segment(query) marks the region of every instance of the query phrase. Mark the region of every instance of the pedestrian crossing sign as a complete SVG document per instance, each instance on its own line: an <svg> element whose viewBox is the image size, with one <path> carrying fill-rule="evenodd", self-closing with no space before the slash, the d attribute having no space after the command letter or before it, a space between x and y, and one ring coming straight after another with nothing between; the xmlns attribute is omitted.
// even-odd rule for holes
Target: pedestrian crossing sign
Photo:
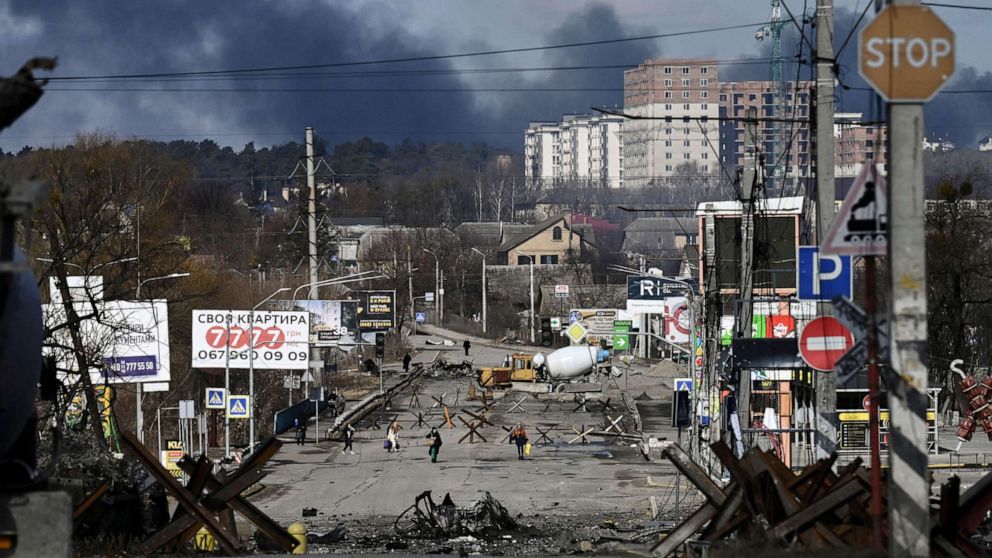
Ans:
<svg viewBox="0 0 992 558"><path fill-rule="evenodd" d="M227 399L227 418L238 418L242 419L246 418L250 418L251 414L250 399L248 395L230 395Z"/></svg>
<svg viewBox="0 0 992 558"><path fill-rule="evenodd" d="M225 409L225 400L226 390L223 388L206 388L205 403L205 409Z"/></svg>

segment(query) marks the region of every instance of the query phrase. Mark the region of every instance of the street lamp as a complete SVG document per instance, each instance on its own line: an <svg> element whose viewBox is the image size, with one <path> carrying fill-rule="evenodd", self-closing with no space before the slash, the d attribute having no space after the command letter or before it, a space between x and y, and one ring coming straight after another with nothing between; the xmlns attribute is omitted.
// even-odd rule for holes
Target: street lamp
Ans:
<svg viewBox="0 0 992 558"><path fill-rule="evenodd" d="M249 317L249 424L249 452L254 451L255 443L255 415L254 406L255 402L254 387L254 376L253 357L256 347L256 339L254 323L254 314L255 310L270 300L275 296L280 293L290 290L290 287L282 287L272 293L252 308Z"/></svg>
<svg viewBox="0 0 992 558"><path fill-rule="evenodd" d="M187 272L183 272L181 273L173 273L168 275L157 277L150 278L142 280L138 283L136 290L136 299L140 299L140 294L141 288L144 284L155 281L177 278L186 277L191 274Z"/></svg>
<svg viewBox="0 0 992 558"><path fill-rule="evenodd" d="M534 281L534 273L535 257L534 255L524 254L517 252L518 256L523 256L529 258L530 262L529 266L530 270L530 309L529 318L530 340L531 344L535 343L535 304Z"/></svg>
<svg viewBox="0 0 992 558"><path fill-rule="evenodd" d="M306 288L326 286L351 282L386 278L387 276L381 274L373 277L363 277L366 275L379 272L376 269L340 277L332 278L310 283L303 284L295 289L292 300L294 301L298 298L299 291Z"/></svg>
<svg viewBox="0 0 992 558"><path fill-rule="evenodd" d="M144 444L143 423L143 417L141 401L142 401L142 384L139 382L135 382L136 406L136 429L139 441ZM140 281L136 288L136 300L140 300L140 292L142 285L154 281L184 277L191 275L187 272L182 273L175 273L164 276L150 278ZM138 258L128 258L128 260L135 260Z"/></svg>
<svg viewBox="0 0 992 558"><path fill-rule="evenodd" d="M436 306L435 315L437 318L437 327L443 327L443 280L440 273L439 260L439 256L433 251L422 247L423 251L432 255L435 259L435 290Z"/></svg>
<svg viewBox="0 0 992 558"><path fill-rule="evenodd" d="M471 250L482 256L482 329L483 333L487 333L487 287L486 264L486 257L483 252L473 247Z"/></svg>

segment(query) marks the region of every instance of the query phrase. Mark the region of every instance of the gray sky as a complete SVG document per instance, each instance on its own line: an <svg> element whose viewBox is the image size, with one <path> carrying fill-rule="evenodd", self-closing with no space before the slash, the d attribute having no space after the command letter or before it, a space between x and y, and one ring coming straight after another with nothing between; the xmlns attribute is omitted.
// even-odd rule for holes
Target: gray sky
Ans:
<svg viewBox="0 0 992 558"><path fill-rule="evenodd" d="M408 137L417 140L484 141L518 150L526 122L621 103L622 69L494 73L463 73L477 69L634 64L649 56L707 56L725 60L768 55L768 44L754 41L754 29L749 28L683 37L576 48L409 63L310 70L247 79L228 76L164 81L145 79L123 82L53 81L43 99L14 126L0 134L0 148L7 150L66 143L77 133L96 130L160 140L209 138L238 149L251 140L260 146L300 139L307 124L332 142L366 136L394 144ZM61 61L55 77L159 73L251 68L403 58L558 44L746 24L766 19L770 10L767 0L635 0L607 3L554 0L533 1L421 0L414 2L363 0L314 2L245 0L143 2L11 0L0 4L0 44L5 55L2 73L9 74L32 55L57 55ZM958 35L958 73L949 88L992 88L992 64L985 53L992 12L935 8ZM941 95L928 108L928 128L966 144L992 132L992 95ZM868 1L837 1L838 45ZM770 74L766 64L727 66L720 70L726 77L764 79ZM840 57L844 83L861 86L853 68L856 39ZM869 110L868 95L849 90L840 94L843 108ZM539 92L413 91L409 89L487 89L544 88L560 90ZM796 53L794 32L783 49L787 57ZM798 17L804 2L788 0L788 6ZM970 5L990 5L982 0L959 0ZM344 78L340 72L365 72ZM112 88L140 91L91 91ZM579 88L609 91L560 91ZM263 92L258 89L293 89Z"/></svg>

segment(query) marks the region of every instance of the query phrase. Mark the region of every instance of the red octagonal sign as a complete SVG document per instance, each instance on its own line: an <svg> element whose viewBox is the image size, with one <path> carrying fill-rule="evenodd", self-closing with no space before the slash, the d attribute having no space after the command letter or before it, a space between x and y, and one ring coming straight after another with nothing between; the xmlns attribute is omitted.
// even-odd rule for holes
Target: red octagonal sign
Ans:
<svg viewBox="0 0 992 558"><path fill-rule="evenodd" d="M813 319L803 330L799 341L801 357L812 367L817 370L828 372L833 370L837 360L850 350L854 343L853 334L835 318L826 316Z"/></svg>

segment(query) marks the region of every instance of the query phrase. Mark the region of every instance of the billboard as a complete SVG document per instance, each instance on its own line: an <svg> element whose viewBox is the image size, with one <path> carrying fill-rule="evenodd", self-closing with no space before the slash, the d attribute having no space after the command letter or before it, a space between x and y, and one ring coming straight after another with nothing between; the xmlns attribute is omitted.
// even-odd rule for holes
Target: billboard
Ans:
<svg viewBox="0 0 992 558"><path fill-rule="evenodd" d="M170 359L167 304L165 300L119 301L75 302L72 307L82 319L80 323L80 336L88 354L99 355L99 363L89 369L93 383L169 382L170 378ZM77 362L74 353L74 344L67 327L62 327L67 321L64 304L47 304L42 307L46 329L53 332L44 353L55 358L58 368L64 371L78 371Z"/></svg>
<svg viewBox="0 0 992 558"><path fill-rule="evenodd" d="M363 332L374 331L385 331L395 328L395 291L358 291L358 329Z"/></svg>
<svg viewBox="0 0 992 558"><path fill-rule="evenodd" d="M639 313L662 314L665 310L665 299L679 297L685 297L687 289L685 284L681 281L663 277L647 276L627 276L627 311Z"/></svg>
<svg viewBox="0 0 992 558"><path fill-rule="evenodd" d="M690 342L690 332L691 324L689 307L687 298L683 297L669 297L664 302L664 321L665 325L664 329L665 339L671 343L686 344Z"/></svg>
<svg viewBox="0 0 992 558"><path fill-rule="evenodd" d="M192 367L197 368L224 368L247 369L251 366L256 369L307 370L308 366L309 314L305 312L258 311L236 310L194 310L192 314ZM254 341L249 343L249 331ZM251 345L255 349L249 352Z"/></svg>
<svg viewBox="0 0 992 558"><path fill-rule="evenodd" d="M309 343L313 346L327 346L350 345L355 344L358 327L358 301L346 300L275 300L266 304L267 309L281 311L299 311L308 313L310 326Z"/></svg>

